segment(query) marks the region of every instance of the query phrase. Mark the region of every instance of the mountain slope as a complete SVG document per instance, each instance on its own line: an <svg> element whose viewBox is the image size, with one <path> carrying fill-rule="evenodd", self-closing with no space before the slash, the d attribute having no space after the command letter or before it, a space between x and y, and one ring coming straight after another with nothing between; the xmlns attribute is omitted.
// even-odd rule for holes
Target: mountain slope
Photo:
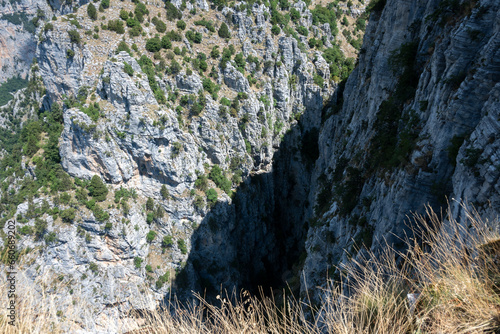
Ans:
<svg viewBox="0 0 500 334"><path fill-rule="evenodd" d="M2 205L2 222L15 217L21 236L18 245L33 282L46 275L71 284L89 302L89 308L100 315L89 330L107 326L117 312L141 308L143 292L159 302L172 292L180 298L191 298L191 290L206 292L210 300L222 289L290 286L291 291L320 298L321 290L309 291L307 287L325 286L327 277L336 279L344 273L335 268L367 253L363 245L379 255L387 242L397 249L405 246L401 240L411 229L407 215L430 204L436 210L446 205L445 197L472 201L484 218L495 219L499 210L497 186L499 173L497 151L499 56L499 5L494 1L373 1L369 4L334 2L325 5L283 1L238 3L110 1L84 5L73 12L39 25L35 64L31 68L29 85L2 110ZM57 292L62 308L73 300L70 290ZM461 207L451 203L459 218ZM362 45L364 25L370 18Z"/></svg>
<svg viewBox="0 0 500 334"><path fill-rule="evenodd" d="M358 65L347 81L341 98L322 128L319 139L320 155L315 167L312 198L316 198L317 206L315 224L320 226L309 230L308 241L309 256L304 268L309 285L320 283L329 267L345 261L357 253L358 245L363 243L376 252L384 248L386 242L397 247L402 245L402 239L412 223L406 217L412 212L422 212L427 203L437 210L446 204L445 198L470 201L486 219L496 219L499 208L497 185L499 176L496 157L498 117L498 81L499 5L493 1L456 2L438 1L387 1L384 8L372 14L360 54ZM460 206L452 201L455 213L460 217Z"/></svg>

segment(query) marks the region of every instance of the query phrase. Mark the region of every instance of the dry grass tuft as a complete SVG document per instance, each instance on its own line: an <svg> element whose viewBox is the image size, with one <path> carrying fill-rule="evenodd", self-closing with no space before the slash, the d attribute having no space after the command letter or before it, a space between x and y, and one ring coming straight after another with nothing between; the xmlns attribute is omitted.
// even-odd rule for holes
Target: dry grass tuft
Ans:
<svg viewBox="0 0 500 334"><path fill-rule="evenodd" d="M421 238L404 240L409 248L402 254L388 247L376 260L374 253L364 259L359 259L340 269L348 274L341 284L334 286L332 282L324 292L324 299L320 309L314 309L311 304L284 297L279 302L270 297L257 297L245 292L217 297L218 305L211 304L199 295L195 295L197 301L189 305L172 304L167 310L163 309L137 314L133 325L123 326L118 332L131 334L154 333L327 333L498 333L500 329L500 251L500 237L481 221L476 213L468 211L463 207L467 216L466 221L460 224L452 218L443 220L430 210L423 216L415 216L414 220L420 228L414 232ZM0 333L22 333L71 332L76 323L86 323L73 317L72 307L66 307L64 316L57 315L58 305L51 301L50 294L36 294L24 285L19 291L18 304L18 324L15 328L8 325L5 319L6 311L2 308L0 322ZM0 302L6 304L5 292ZM432 226L441 226L437 233ZM49 300L40 306L40 300ZM74 307L82 307L78 302Z"/></svg>
<svg viewBox="0 0 500 334"><path fill-rule="evenodd" d="M330 289L326 303L325 322L330 332L339 333L491 333L499 330L500 300L498 286L500 270L498 234L491 231L475 212L469 211L462 205L467 217L464 224L459 223L449 215L448 220L443 222L432 210L428 210L426 216L414 216L414 220L420 228L413 232L420 237L418 241L414 239L405 239L408 249L406 253L399 253L388 247L376 261L372 253L369 261L357 261L342 270L349 272L349 283L343 283L339 289ZM344 291L354 291L350 296L345 297ZM437 232L435 226L442 226Z"/></svg>

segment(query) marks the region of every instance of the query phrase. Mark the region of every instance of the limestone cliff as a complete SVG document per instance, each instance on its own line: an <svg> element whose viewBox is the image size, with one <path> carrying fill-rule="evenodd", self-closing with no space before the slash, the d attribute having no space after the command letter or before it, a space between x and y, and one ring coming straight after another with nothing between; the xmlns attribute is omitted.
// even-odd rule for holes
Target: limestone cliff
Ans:
<svg viewBox="0 0 500 334"><path fill-rule="evenodd" d="M313 188L310 199L316 202L316 218L312 221L315 225L309 230L307 243L308 255L304 268L305 277L309 286L319 284L327 271L333 277L336 269L328 269L355 256L363 243L375 253L387 243L398 247L411 225L407 217L412 212L422 212L425 204L429 204L436 209L446 205L445 195L458 215L460 208L456 201L469 201L486 218L492 220L499 216L497 138L499 104L498 100L499 78L499 4L495 1L452 2L442 1L390 1L380 10L372 14L356 68L337 97L337 105L328 111L329 116L322 127L319 138L320 156L315 166Z"/></svg>
<svg viewBox="0 0 500 334"><path fill-rule="evenodd" d="M0 69L0 84L5 83L9 78L16 77L26 78L35 55L38 37L36 33L36 28L47 24L58 15L72 13L73 9L88 2L87 0L71 1L47 0L22 0L20 1L2 1L0 4Z"/></svg>
<svg viewBox="0 0 500 334"><path fill-rule="evenodd" d="M427 203L436 208L446 205L445 197L472 201L483 216L494 220L499 213L498 180L500 174L498 153L500 6L497 1L381 0L367 4L334 2L327 7L300 1L289 3L220 5L216 9L206 2L146 2L113 1L92 19L84 2L70 14L65 4L51 5L57 16L37 29L36 61L30 73L30 85L2 110L2 143L16 132L22 147L11 145L2 152L2 221L14 216L20 223L20 249L39 249L40 255L24 254L32 281L50 275L75 285L70 291L58 291L62 309L76 291L88 300L91 311L99 315L94 323L81 325L90 331L109 326L109 320L132 308L143 308L141 294L150 294L156 302L173 292L180 298L189 297L192 289L215 296L220 289L288 286L304 296L308 287L321 286L342 274L336 267L366 253L366 248L378 254L386 242L398 248L411 227L406 215L422 211ZM362 45L364 22L369 19ZM335 23L342 18L340 34ZM452 203L458 215L460 206Z"/></svg>

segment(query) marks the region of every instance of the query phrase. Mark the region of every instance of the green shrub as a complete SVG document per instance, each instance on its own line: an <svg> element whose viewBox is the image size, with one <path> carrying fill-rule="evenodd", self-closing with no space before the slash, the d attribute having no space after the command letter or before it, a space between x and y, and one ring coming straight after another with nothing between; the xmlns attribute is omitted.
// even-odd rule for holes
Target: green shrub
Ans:
<svg viewBox="0 0 500 334"><path fill-rule="evenodd" d="M223 22L220 27L218 31L218 35L222 38L231 38L231 33L230 35L229 29L226 23Z"/></svg>
<svg viewBox="0 0 500 334"><path fill-rule="evenodd" d="M237 97L238 100L244 100L248 99L248 94L243 92L238 92Z"/></svg>
<svg viewBox="0 0 500 334"><path fill-rule="evenodd" d="M182 254L187 254L187 247L184 240L183 239L179 239L177 242L177 245Z"/></svg>
<svg viewBox="0 0 500 334"><path fill-rule="evenodd" d="M283 11L289 10L290 4L288 1L289 0L279 0L279 3L281 10L285 10Z"/></svg>
<svg viewBox="0 0 500 334"><path fill-rule="evenodd" d="M52 23L49 22L45 24L43 30L45 31L43 32L52 31L54 27Z"/></svg>
<svg viewBox="0 0 500 334"><path fill-rule="evenodd" d="M165 23L156 17L155 16L152 20L152 22L155 26L156 30L160 33L164 33L166 31L166 27Z"/></svg>
<svg viewBox="0 0 500 334"><path fill-rule="evenodd" d="M182 36L178 33L176 31L170 30L166 35L171 41L175 41L179 42L182 41ZM179 54L181 53L180 51Z"/></svg>
<svg viewBox="0 0 500 334"><path fill-rule="evenodd" d="M218 165L214 165L211 170L208 176L217 186L225 192L229 194L231 192L231 188L232 184L230 180L227 179L225 175L224 176L221 169Z"/></svg>
<svg viewBox="0 0 500 334"><path fill-rule="evenodd" d="M146 209L147 211L151 211L154 210L154 200L152 198L148 198L146 202Z"/></svg>
<svg viewBox="0 0 500 334"><path fill-rule="evenodd" d="M218 198L218 195L215 189L211 188L207 190L207 200L210 206L216 203Z"/></svg>
<svg viewBox="0 0 500 334"><path fill-rule="evenodd" d="M190 30L185 33L185 37L192 43L196 43L197 44L201 43L202 39L202 34L199 32L194 32Z"/></svg>
<svg viewBox="0 0 500 334"><path fill-rule="evenodd" d="M239 68L244 69L246 65L246 62L242 53L238 53L235 57L234 60L237 68Z"/></svg>
<svg viewBox="0 0 500 334"><path fill-rule="evenodd" d="M290 16L292 21L296 23L297 23L301 16L299 11L297 9L293 8L291 8L290 11Z"/></svg>
<svg viewBox="0 0 500 334"><path fill-rule="evenodd" d="M45 234L47 230L47 222L44 220L40 219L36 218L38 219L35 219L35 223L34 230L35 238L37 241L42 239Z"/></svg>
<svg viewBox="0 0 500 334"><path fill-rule="evenodd" d="M76 216L76 209L72 208L68 208L68 209L63 210L60 212L60 216L63 221L68 223L73 222Z"/></svg>
<svg viewBox="0 0 500 334"><path fill-rule="evenodd" d="M97 11L95 6L91 3L89 3L87 9L87 13L90 19L94 21L97 19Z"/></svg>
<svg viewBox="0 0 500 334"><path fill-rule="evenodd" d="M213 94L218 92L219 88L219 86L212 81L212 80L208 78L204 78L202 82L203 83L203 87L209 94Z"/></svg>
<svg viewBox="0 0 500 334"><path fill-rule="evenodd" d="M135 26L131 29L129 31L129 35L132 37L136 37L141 35L142 33L142 27L140 25L136 25L138 26Z"/></svg>
<svg viewBox="0 0 500 334"><path fill-rule="evenodd" d="M176 19L180 20L182 18L182 14L171 2L167 1L166 3L165 1L166 14L167 20L172 21L176 20Z"/></svg>
<svg viewBox="0 0 500 334"><path fill-rule="evenodd" d="M106 186L102 181L100 177L96 175L94 175L91 180L90 184L88 188L89 192L89 195L93 197L96 201L103 201L105 200L108 193L108 190Z"/></svg>
<svg viewBox="0 0 500 334"><path fill-rule="evenodd" d="M134 260L134 264L137 269L140 269L143 261L143 259L139 257L135 257Z"/></svg>
<svg viewBox="0 0 500 334"><path fill-rule="evenodd" d="M219 46L217 45L213 47L210 54L210 57L214 59L218 58L220 56L220 52L218 48Z"/></svg>
<svg viewBox="0 0 500 334"><path fill-rule="evenodd" d="M124 34L125 30L124 31L124 26L123 21L122 21L118 19L114 20L110 20L107 25L107 29L111 31L114 31L119 34Z"/></svg>
<svg viewBox="0 0 500 334"><path fill-rule="evenodd" d="M166 99L163 90L161 89L156 81L156 74L155 69L151 60L146 55L142 55L138 62L141 67L142 71L147 75L150 87L153 92L158 103L162 104L166 103Z"/></svg>
<svg viewBox="0 0 500 334"><path fill-rule="evenodd" d="M180 21L177 21L176 25L178 29L183 30L185 30L186 26L186 23L182 20L178 20Z"/></svg>
<svg viewBox="0 0 500 334"><path fill-rule="evenodd" d="M364 18L360 17L356 20L356 29L358 30L365 31L366 27L366 20Z"/></svg>
<svg viewBox="0 0 500 334"><path fill-rule="evenodd" d="M191 114L195 116L199 116L205 107L206 101L205 96L204 98L203 92L200 92L199 96L198 94L198 99L193 103L190 110Z"/></svg>
<svg viewBox="0 0 500 334"><path fill-rule="evenodd" d="M100 116L100 108L97 102L93 103L95 104L90 103L88 107L80 107L80 110L89 116L93 122L96 122Z"/></svg>
<svg viewBox="0 0 500 334"><path fill-rule="evenodd" d="M297 32L302 35L305 36L307 36L309 33L307 29L303 26L299 26L298 28L297 26Z"/></svg>
<svg viewBox="0 0 500 334"><path fill-rule="evenodd" d="M330 3L326 8L320 5L316 5L316 7L312 10L311 10L313 25L317 25L328 23L332 32L332 35L336 36L338 32L335 12L331 6L334 3Z"/></svg>
<svg viewBox="0 0 500 334"><path fill-rule="evenodd" d="M13 97L14 96L10 93L13 93L28 86L28 79L22 79L22 78L18 76L7 79L3 84L0 85L0 106L7 104Z"/></svg>
<svg viewBox="0 0 500 334"><path fill-rule="evenodd" d="M75 53L72 49L67 49L66 52L66 58L70 58L74 57Z"/></svg>
<svg viewBox="0 0 500 334"><path fill-rule="evenodd" d="M271 24L275 25L279 25L283 27L287 25L290 18L290 16L281 14L276 8L272 8L271 11L271 21L270 19Z"/></svg>
<svg viewBox="0 0 500 334"><path fill-rule="evenodd" d="M321 88L323 88L324 84L324 80L323 77L317 74L315 74L313 78L314 83L320 87Z"/></svg>
<svg viewBox="0 0 500 334"><path fill-rule="evenodd" d="M142 28L140 23L140 22L132 17L130 17L126 19L126 24L129 28L140 27L141 27L141 29L140 29L142 32Z"/></svg>
<svg viewBox="0 0 500 334"><path fill-rule="evenodd" d="M124 65L124 72L130 76L133 76L134 72L134 71L131 65L125 62Z"/></svg>
<svg viewBox="0 0 500 334"><path fill-rule="evenodd" d="M165 49L170 49L172 48L172 44L169 38L166 35L162 37L161 42L161 47Z"/></svg>
<svg viewBox="0 0 500 334"><path fill-rule="evenodd" d="M160 193L163 198L164 199L168 199L170 196L168 190L165 185L162 185L160 192Z"/></svg>
<svg viewBox="0 0 500 334"><path fill-rule="evenodd" d="M126 21L129 17L129 12L125 11L127 10L121 9L119 15L122 20Z"/></svg>
<svg viewBox="0 0 500 334"><path fill-rule="evenodd" d="M280 34L281 30L279 26L275 24L275 25L272 26L271 31L274 35L276 35Z"/></svg>
<svg viewBox="0 0 500 334"><path fill-rule="evenodd" d="M97 204L93 207L92 211L97 221L102 222L104 222L108 220L109 218L109 213L104 210L98 205Z"/></svg>
<svg viewBox="0 0 500 334"><path fill-rule="evenodd" d="M206 175L202 174L200 174L196 180L195 183L195 187L200 190L202 191L206 191L208 188L208 179Z"/></svg>
<svg viewBox="0 0 500 334"><path fill-rule="evenodd" d="M117 50L116 52L118 53L122 51L126 51L129 55L131 55L131 51L126 42L122 40L118 45Z"/></svg>
<svg viewBox="0 0 500 334"><path fill-rule="evenodd" d="M32 235L33 233L33 228L30 226L25 225L18 229L18 232L22 235Z"/></svg>
<svg viewBox="0 0 500 334"><path fill-rule="evenodd" d="M211 32L215 32L215 28L212 21L209 21L204 18L203 19L195 21L194 22L195 25L205 26L204 27ZM225 38L224 36L223 38Z"/></svg>
<svg viewBox="0 0 500 334"><path fill-rule="evenodd" d="M96 206L96 202L95 199L92 199L90 200L85 203L85 205L89 210L94 210L95 206Z"/></svg>
<svg viewBox="0 0 500 334"><path fill-rule="evenodd" d="M79 33L78 30L73 29L68 31L68 35L70 39L70 42L75 44L79 44L81 42L81 38Z"/></svg>
<svg viewBox="0 0 500 334"><path fill-rule="evenodd" d="M362 41L360 37L360 39L353 39L355 38L351 39L349 43L357 50L360 50L362 45Z"/></svg>
<svg viewBox="0 0 500 334"><path fill-rule="evenodd" d="M168 270L165 274L159 277L155 284L157 289L161 289L166 282L168 282L170 273Z"/></svg>
<svg viewBox="0 0 500 334"><path fill-rule="evenodd" d="M173 243L173 240L171 236L169 235L165 236L164 235L162 242L162 246L163 248L172 247Z"/></svg>
<svg viewBox="0 0 500 334"><path fill-rule="evenodd" d="M89 265L89 270L93 272L94 274L95 275L98 271L98 265L96 263L92 262L90 262Z"/></svg>
<svg viewBox="0 0 500 334"><path fill-rule="evenodd" d="M194 205L196 209L201 210L205 207L205 202L202 196L196 195L194 199L193 204Z"/></svg>
<svg viewBox="0 0 500 334"><path fill-rule="evenodd" d="M157 234L155 231L151 230L147 233L146 238L147 242L150 243L154 240Z"/></svg>

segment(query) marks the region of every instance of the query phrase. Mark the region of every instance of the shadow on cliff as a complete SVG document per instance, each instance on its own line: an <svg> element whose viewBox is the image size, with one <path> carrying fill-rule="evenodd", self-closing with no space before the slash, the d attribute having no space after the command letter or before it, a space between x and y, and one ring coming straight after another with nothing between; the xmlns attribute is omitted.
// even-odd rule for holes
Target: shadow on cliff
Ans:
<svg viewBox="0 0 500 334"><path fill-rule="evenodd" d="M210 209L199 226L191 237L191 251L184 267L178 272L172 284L172 293L183 303L193 297L192 292L198 292L208 300L213 300L218 293L245 290L257 295L261 286L266 293L274 289L289 287L293 292L297 292L300 285L299 274L300 264L305 258L305 242L307 231L307 219L310 211L308 202L309 188L314 161L318 158L318 130L314 128L306 130L300 121L284 135L279 148L274 155L271 171L248 176L234 192L232 203L218 202Z"/></svg>

